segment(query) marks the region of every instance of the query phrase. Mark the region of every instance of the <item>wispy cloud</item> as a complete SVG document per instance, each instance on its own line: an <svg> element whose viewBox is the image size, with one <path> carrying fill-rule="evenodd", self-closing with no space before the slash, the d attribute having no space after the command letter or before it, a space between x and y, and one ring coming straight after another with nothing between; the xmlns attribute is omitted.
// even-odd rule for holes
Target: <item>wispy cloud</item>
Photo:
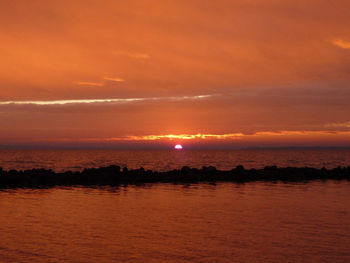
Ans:
<svg viewBox="0 0 350 263"><path fill-rule="evenodd" d="M109 141L130 140L134 141L135 140L152 140L150 141L157 140L167 139L170 140L174 140L178 139L183 140L204 139L232 139L244 136L244 134L240 133L232 133L228 134L181 134L176 135L174 134L162 135L158 135L136 136L131 136L111 138L107 138L104 140Z"/></svg>
<svg viewBox="0 0 350 263"><path fill-rule="evenodd" d="M186 141L197 140L226 140L230 141L235 140L258 139L262 139L284 137L291 137L308 138L318 136L324 137L325 136L350 136L350 131L329 131L282 131L278 132L272 131L258 132L251 134L246 134L239 132L235 133L219 134L204 134L200 133L196 134L171 134L149 135L140 136L132 135L116 137L100 138L85 138L79 139L79 141L92 142L110 142L133 141L177 141L182 140ZM57 140L68 141L75 141L76 139L62 138Z"/></svg>
<svg viewBox="0 0 350 263"><path fill-rule="evenodd" d="M149 54L145 53L132 52L124 51L118 51L113 53L116 55L119 55L126 56L130 58L136 59L140 59L144 60L149 59L152 57Z"/></svg>
<svg viewBox="0 0 350 263"><path fill-rule="evenodd" d="M103 79L99 82L80 81L76 82L76 85L83 86L90 86L101 87L105 85L105 81L122 82L126 81L125 80L125 79L118 77L110 77L106 76L101 78Z"/></svg>
<svg viewBox="0 0 350 263"><path fill-rule="evenodd" d="M149 54L141 53L127 53L127 57L128 56L132 58L141 59L150 59L150 55Z"/></svg>
<svg viewBox="0 0 350 263"><path fill-rule="evenodd" d="M112 140L110 141L117 140L161 140L166 139L171 140L178 139L182 140L205 139L210 139L223 140L228 139L228 140L252 137L257 137L257 136L261 137L274 136L307 136L324 135L328 135L335 132L323 131L282 131L278 132L268 131L258 132L251 134L238 133L218 134L180 134L176 135L172 134L164 135L158 135L136 136L131 136L120 138L110 138L105 140ZM343 131L338 133L344 133Z"/></svg>
<svg viewBox="0 0 350 263"><path fill-rule="evenodd" d="M101 82L90 82L80 81L75 83L78 85L83 86L103 86L103 83Z"/></svg>
<svg viewBox="0 0 350 263"><path fill-rule="evenodd" d="M191 100L197 100L210 98L219 95L197 95L193 96L189 96L159 97L154 97L132 98L117 98L95 99L83 99L61 100L52 100L38 101L34 100L18 101L0 101L0 105L56 105L77 104L81 104L104 103L128 103L144 101L168 101Z"/></svg>
<svg viewBox="0 0 350 263"><path fill-rule="evenodd" d="M103 79L109 81L119 82L123 82L126 81L122 78L119 78L115 77L117 78L108 77L104 77Z"/></svg>
<svg viewBox="0 0 350 263"><path fill-rule="evenodd" d="M339 123L330 123L325 125L325 127L336 127L340 128L338 127L342 128L340 127L345 128L350 128L350 120L349 122Z"/></svg>
<svg viewBox="0 0 350 263"><path fill-rule="evenodd" d="M342 40L343 39L335 39L331 41L332 44L343 49L350 49L350 42Z"/></svg>

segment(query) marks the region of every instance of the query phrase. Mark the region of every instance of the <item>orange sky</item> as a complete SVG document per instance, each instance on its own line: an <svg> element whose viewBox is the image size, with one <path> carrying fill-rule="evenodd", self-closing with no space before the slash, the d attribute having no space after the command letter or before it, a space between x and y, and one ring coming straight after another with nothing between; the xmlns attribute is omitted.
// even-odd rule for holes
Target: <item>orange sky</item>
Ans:
<svg viewBox="0 0 350 263"><path fill-rule="evenodd" d="M319 0L297 1L293 0L171 0L127 0L59 0L2 0L0 11L0 135L0 145L144 145L152 146L181 142L191 145L246 146L350 146L350 22L349 18L350 2L346 0L331 1Z"/></svg>

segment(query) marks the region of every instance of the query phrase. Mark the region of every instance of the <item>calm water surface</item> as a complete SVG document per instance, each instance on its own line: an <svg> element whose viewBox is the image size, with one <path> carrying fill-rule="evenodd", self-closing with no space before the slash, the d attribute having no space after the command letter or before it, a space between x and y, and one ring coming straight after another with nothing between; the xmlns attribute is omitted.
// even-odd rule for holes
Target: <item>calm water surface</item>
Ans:
<svg viewBox="0 0 350 263"><path fill-rule="evenodd" d="M186 165L196 168L200 168L204 165L208 166L212 165L220 169L230 170L238 165L243 165L247 168L262 168L269 165L300 167L308 166L318 168L324 167L333 168L339 166L350 166L350 149L314 150L309 149L305 150L279 150L228 150L224 151L210 150L184 150L180 151L170 150L76 150L0 150L0 166L6 169L18 169L49 168L57 171L72 170L81 170L84 168L105 166L114 164L131 168L138 168L142 166L146 169L162 171L179 168Z"/></svg>
<svg viewBox="0 0 350 263"><path fill-rule="evenodd" d="M258 183L236 184L226 183L214 185L202 184L188 186L180 185L155 184L151 186L97 189L85 188L57 188L46 190L8 190L0 192L0 262L246 262L350 262L350 182L344 181L339 182L333 181L321 182L315 181L307 184Z"/></svg>
<svg viewBox="0 0 350 263"><path fill-rule="evenodd" d="M0 190L0 262L190 262L350 262L350 181L314 181L306 184L258 183L237 184L227 183L213 185L205 184L183 185L157 184L145 186L95 189L89 188L59 188L35 190ZM231 169L237 165L243 165L248 168L260 168L267 165L327 167L349 166L350 150L292 150L170 151L66 150L0 150L0 165L5 169L51 168L57 171L70 170L81 170L86 167L97 167L114 164L135 168L142 167L162 171L187 166L196 167L213 165L220 169Z"/></svg>

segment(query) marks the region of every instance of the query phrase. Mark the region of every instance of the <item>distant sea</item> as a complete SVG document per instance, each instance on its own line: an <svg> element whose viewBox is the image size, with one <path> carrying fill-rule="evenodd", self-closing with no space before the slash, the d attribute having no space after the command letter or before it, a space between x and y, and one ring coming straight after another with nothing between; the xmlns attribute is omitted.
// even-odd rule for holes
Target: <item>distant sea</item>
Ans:
<svg viewBox="0 0 350 263"><path fill-rule="evenodd" d="M0 262L46 263L51 262L99 262L103 263L116 262L185 262L245 262L249 263L270 262L274 263L287 262L350 262L350 182L346 180L317 180L309 182L258 182L242 183L152 184L109 187L57 187L46 189L0 189ZM259 168L269 165L301 167L333 167L350 165L350 149L275 149L271 150L233 150L229 151L205 150L196 151L192 150L147 150L0 150L0 166L6 169L50 168L57 171L74 170L111 165L127 166L131 168L143 167L154 170L167 170L186 166L197 167L212 165L224 170L243 164L246 168Z"/></svg>
<svg viewBox="0 0 350 263"><path fill-rule="evenodd" d="M275 165L279 167L297 167L332 168L340 166L350 166L350 149L256 149L234 150L132 150L50 150L12 150L0 149L0 166L7 170L11 169L22 170L36 168L42 168L51 169L58 172L67 170L78 171L88 168L98 167L112 165L118 165L122 167L134 168L138 168L142 167L158 171L165 171L173 169L178 169L184 166L189 166L195 168L200 168L203 166L215 166L217 169L226 170L232 169L238 165L242 165L246 168L262 168L266 166Z"/></svg>

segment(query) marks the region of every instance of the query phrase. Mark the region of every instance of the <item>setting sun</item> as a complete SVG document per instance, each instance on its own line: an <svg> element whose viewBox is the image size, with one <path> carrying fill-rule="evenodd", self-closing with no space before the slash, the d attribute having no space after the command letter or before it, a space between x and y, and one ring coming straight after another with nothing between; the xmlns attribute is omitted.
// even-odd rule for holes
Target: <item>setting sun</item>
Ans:
<svg viewBox="0 0 350 263"><path fill-rule="evenodd" d="M350 0L189 0L0 0L0 155L0 262L151 262L155 263L187 261L196 262L350 262L350 21L349 16Z"/></svg>

